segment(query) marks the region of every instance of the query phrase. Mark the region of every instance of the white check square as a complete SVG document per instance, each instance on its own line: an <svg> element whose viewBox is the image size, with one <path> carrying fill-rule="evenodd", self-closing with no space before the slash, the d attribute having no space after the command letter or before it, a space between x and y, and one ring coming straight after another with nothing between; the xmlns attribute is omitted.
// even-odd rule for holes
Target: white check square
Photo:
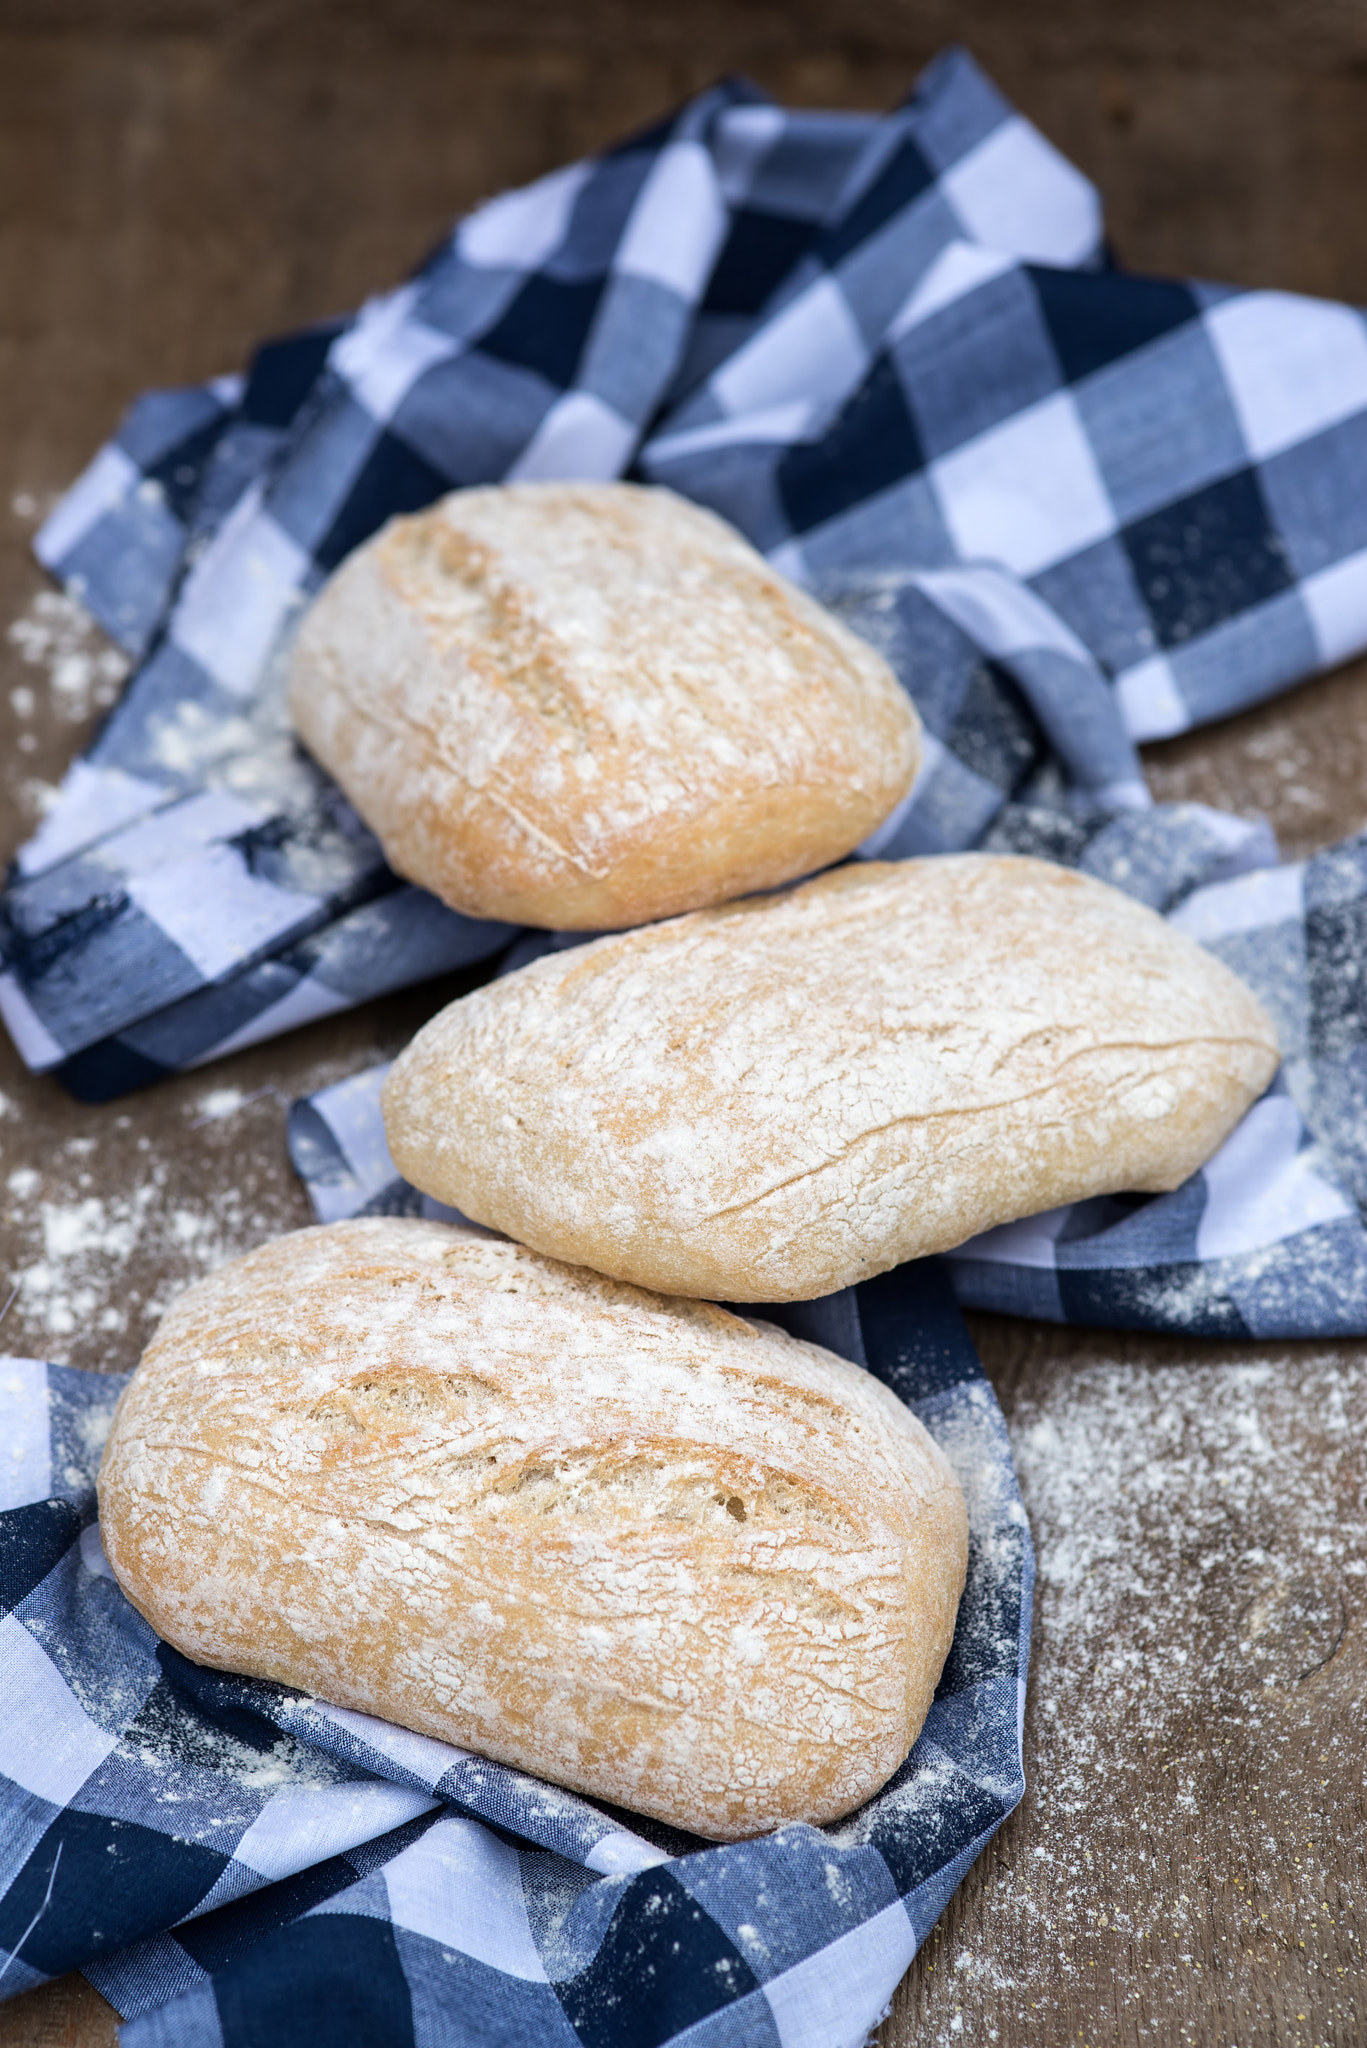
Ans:
<svg viewBox="0 0 1367 2048"><path fill-rule="evenodd" d="M66 1048L51 1033L33 1008L14 974L0 971L0 1019L25 1063L32 1071L45 1072L60 1064L66 1055Z"/></svg>
<svg viewBox="0 0 1367 2048"><path fill-rule="evenodd" d="M429 1810L435 1803L431 1797L410 1787L380 1782L286 1785L277 1789L235 1846L235 1859L272 1882L368 1842Z"/></svg>
<svg viewBox="0 0 1367 2048"><path fill-rule="evenodd" d="M296 931L317 909L316 897L278 886L250 872L237 848L224 845L209 847L192 860L151 869L127 878L128 899L186 954L206 981L214 980L272 942Z"/></svg>
<svg viewBox="0 0 1367 2048"><path fill-rule="evenodd" d="M546 1983L547 1974L531 1932L516 1851L478 1823L463 1817L440 1821L383 1868L392 1919L397 1926L472 1957L505 1974L524 1981Z"/></svg>
<svg viewBox="0 0 1367 2048"><path fill-rule="evenodd" d="M1367 322L1352 308L1279 292L1252 292L1220 302L1205 313L1205 324L1227 380L1249 453L1263 459L1305 440L1367 408Z"/></svg>
<svg viewBox="0 0 1367 2048"><path fill-rule="evenodd" d="M410 307L417 293L411 286L364 310L354 328L334 347L333 366L346 379L357 402L378 422L388 422L424 371L456 354L458 344L450 337L410 317Z"/></svg>
<svg viewBox="0 0 1367 2048"><path fill-rule="evenodd" d="M1181 693L1169 662L1164 655L1154 655L1122 672L1116 679L1116 690L1126 728L1133 740L1140 743L1166 738L1187 730L1192 722L1192 716Z"/></svg>
<svg viewBox="0 0 1367 2048"><path fill-rule="evenodd" d="M1347 659L1367 649L1367 550L1361 550L1304 580L1300 593L1310 616L1321 660L1328 666Z"/></svg>
<svg viewBox="0 0 1367 2048"><path fill-rule="evenodd" d="M177 609L172 637L178 647L193 658L222 687L237 697L249 696L288 616L298 601L310 567L309 555L262 509L259 486L247 494L188 576Z"/></svg>
<svg viewBox="0 0 1367 2048"><path fill-rule="evenodd" d="M33 544L39 560L55 572L64 556L71 552L102 518L136 489L141 474L132 458L115 443L107 444L60 500L39 531Z"/></svg>
<svg viewBox="0 0 1367 2048"><path fill-rule="evenodd" d="M50 1482L49 1417L47 1367L43 1362L13 1357L0 1358L0 1406L5 1418L5 1436L0 1448L0 1512L46 1500Z"/></svg>
<svg viewBox="0 0 1367 2048"><path fill-rule="evenodd" d="M931 465L929 476L957 551L966 561L994 561L1021 576L1032 576L1115 532L1116 522L1107 492L1073 401L1067 393L1057 393L982 434Z"/></svg>
<svg viewBox="0 0 1367 2048"><path fill-rule="evenodd" d="M1101 240L1100 202L1092 185L1023 118L1008 119L943 176L942 189L970 235L979 243L1024 258L1066 267L1081 263L1095 252Z"/></svg>
<svg viewBox="0 0 1367 2048"><path fill-rule="evenodd" d="M726 413L732 416L798 401L809 405L839 402L855 388L868 369L869 352L843 293L835 281L826 277L811 287L779 314L716 375L711 390Z"/></svg>
<svg viewBox="0 0 1367 2048"><path fill-rule="evenodd" d="M691 300L700 295L727 230L728 216L711 159L701 145L690 141L667 148L656 162L634 206L613 268L660 284Z"/></svg>
<svg viewBox="0 0 1367 2048"><path fill-rule="evenodd" d="M857 2048L885 2008L900 1977L915 1953L916 1938L904 1905L899 1900L766 1983L763 1987L783 2048Z"/></svg>
<svg viewBox="0 0 1367 2048"><path fill-rule="evenodd" d="M508 472L509 480L610 480L619 476L630 456L637 435L633 425L591 392L570 390L553 403L534 434Z"/></svg>
<svg viewBox="0 0 1367 2048"><path fill-rule="evenodd" d="M1172 926L1204 944L1249 931L1264 931L1285 923L1296 923L1304 918L1303 862L1256 870L1196 889L1169 918Z"/></svg>
<svg viewBox="0 0 1367 2048"><path fill-rule="evenodd" d="M1313 1155L1302 1148L1305 1130L1297 1107L1287 1095L1274 1095L1257 1102L1203 1170L1208 1198L1197 1232L1197 1258L1203 1261L1257 1253L1303 1231L1356 1215L1342 1192L1316 1172Z"/></svg>
<svg viewBox="0 0 1367 2048"><path fill-rule="evenodd" d="M19 872L26 877L33 876L166 801L166 787L113 767L95 766L82 759L73 763L62 784L59 799L18 855Z"/></svg>
<svg viewBox="0 0 1367 2048"><path fill-rule="evenodd" d="M87 1717L65 1680L23 1624L10 1614L0 1620L0 1773L36 1795L60 1806L66 1805L116 1746L118 1738Z"/></svg>
<svg viewBox="0 0 1367 2048"><path fill-rule="evenodd" d="M713 145L713 154L722 191L729 204L740 207L748 199L757 174L765 159L785 134L787 123L781 110L777 106L747 104L726 109L719 118Z"/></svg>
<svg viewBox="0 0 1367 2048"><path fill-rule="evenodd" d="M895 317L889 331L889 341L895 341L943 309L1013 268L1013 260L1008 254L964 241L951 242L917 283L910 296Z"/></svg>
<svg viewBox="0 0 1367 2048"><path fill-rule="evenodd" d="M580 162L548 175L533 184L495 197L467 218L458 229L456 244L460 257L469 264L488 268L509 268L529 274L547 261L564 240L578 196L592 174L592 162Z"/></svg>
<svg viewBox="0 0 1367 2048"><path fill-rule="evenodd" d="M1003 658L1037 649L1049 650L1089 666L1093 657L1053 609L1022 584L985 567L921 572L917 584L966 634L990 655Z"/></svg>

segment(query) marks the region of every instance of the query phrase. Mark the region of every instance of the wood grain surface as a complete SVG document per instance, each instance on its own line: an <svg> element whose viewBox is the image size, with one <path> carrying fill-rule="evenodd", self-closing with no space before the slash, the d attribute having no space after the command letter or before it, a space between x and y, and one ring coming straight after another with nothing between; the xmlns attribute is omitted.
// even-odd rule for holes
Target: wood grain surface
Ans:
<svg viewBox="0 0 1367 2048"><path fill-rule="evenodd" d="M695 5L204 0L0 0L0 630L0 854L17 845L118 683L95 638L50 597L27 552L35 522L140 388L234 368L254 339L346 306L404 274L461 208L640 123L723 71L745 70L781 97L807 103L889 106L938 47L965 40L1031 116L1101 184L1118 253L1129 264L1367 299L1367 9L1360 0L1153 0L1125 9L1097 0L697 0ZM1229 1345L1066 1331L983 1316L974 1329L1010 1420L1040 1559L1024 1804L975 1866L907 1976L879 2036L883 2048L976 2042L1227 2048L1358 2043L1365 2030L1363 1760L1367 1730L1367 1345ZM81 1108L0 1048L0 1285L23 1284L3 1332L8 1350L126 1370L171 1293L218 1261L310 1219L283 1147L283 1103L397 1049L452 988L431 987L304 1031L103 1109ZM1367 811L1367 664L1358 664L1221 726L1148 750L1154 792L1267 814L1294 855L1360 827ZM0 2006L0 2047L106 2048L115 2016L74 1977Z"/></svg>

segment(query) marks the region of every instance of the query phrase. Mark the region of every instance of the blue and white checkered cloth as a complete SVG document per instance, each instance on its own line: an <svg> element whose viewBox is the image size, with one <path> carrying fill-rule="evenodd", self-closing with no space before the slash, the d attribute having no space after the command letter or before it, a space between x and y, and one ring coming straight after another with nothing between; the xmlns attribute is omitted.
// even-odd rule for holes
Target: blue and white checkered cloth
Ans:
<svg viewBox="0 0 1367 2048"><path fill-rule="evenodd" d="M121 1380L24 1360L0 1360L7 1437L0 1459L0 1998L80 1968L126 2018L125 2048L248 2048L287 2040L299 2048L502 2048L502 2044L605 2048L859 2048L963 1873L1022 1795L1021 1741L1034 1563L1002 1418L940 1271L931 1261L823 1301L771 1313L868 1367L910 1404L961 1474L970 1513L970 1566L953 1645L923 1734L889 1786L852 1817L824 1830L804 1825L721 1847L591 1802L430 1739L283 1688L198 1668L158 1639L116 1587L100 1546L93 1478Z"/></svg>

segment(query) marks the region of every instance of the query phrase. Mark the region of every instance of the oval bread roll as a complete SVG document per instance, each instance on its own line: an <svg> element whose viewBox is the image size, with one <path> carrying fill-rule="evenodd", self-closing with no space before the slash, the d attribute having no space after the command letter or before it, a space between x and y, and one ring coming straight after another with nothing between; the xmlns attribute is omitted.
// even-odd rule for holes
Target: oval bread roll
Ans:
<svg viewBox="0 0 1367 2048"><path fill-rule="evenodd" d="M1253 994L1213 956L1113 887L1035 859L962 855L892 864L852 864L784 895L741 903L553 954L452 1004L421 1031L390 1072L383 1100L390 1150L401 1172L421 1190L547 1254L669 1292L741 1301L812 1298L1027 1214L1102 1192L1173 1189L1211 1154L1277 1069L1275 1031Z"/></svg>
<svg viewBox="0 0 1367 2048"><path fill-rule="evenodd" d="M919 722L908 698L879 655L775 571L725 522L667 491L620 484L526 483L458 491L424 513L395 520L343 564L306 615L293 655L288 701L299 734L374 830L393 868L471 916L571 930L616 928L719 902L811 872L849 854L910 790L919 760Z"/></svg>
<svg viewBox="0 0 1367 2048"><path fill-rule="evenodd" d="M518 1246L440 1224L379 1218L299 1231L221 1269L180 1297L121 1397L98 1488L104 1546L122 1589L166 1640L198 1662L285 1682L720 1840L844 1814L868 1798L900 1765L920 1729L951 1640L968 1550L964 1500L949 1465L920 1423L879 1380L838 1356L710 1306L658 1297L548 1262Z"/></svg>

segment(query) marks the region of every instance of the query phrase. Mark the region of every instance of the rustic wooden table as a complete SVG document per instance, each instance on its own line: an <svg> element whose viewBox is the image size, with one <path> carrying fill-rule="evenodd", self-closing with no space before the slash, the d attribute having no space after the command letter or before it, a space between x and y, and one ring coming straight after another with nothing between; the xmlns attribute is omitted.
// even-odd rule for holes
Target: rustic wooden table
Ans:
<svg viewBox="0 0 1367 2048"><path fill-rule="evenodd" d="M0 7L0 627L0 853L18 843L117 684L117 667L30 562L32 526L140 388L234 367L255 338L348 305L400 275L471 201L603 142L726 70L742 69L793 102L889 105L936 48L958 36L1103 188L1118 252L1129 263L1367 300L1367 10L1359 0L1155 0L1124 10L1097 0L944 0L698 0L686 7L530 0L453 7L438 0L2 0ZM1367 1718L1367 1345L1229 1345L1122 1337L979 1318L976 1335L1011 1422L1041 1563L1023 1805L970 1875L905 1980L880 2035L885 2048L912 2043L1351 2044L1367 2025L1360 1903L1367 1888L1362 1768ZM397 1049L436 1000L431 988L303 1032L101 1110L79 1107L0 1046L0 1283L23 1282L4 1332L7 1348L102 1369L131 1367L162 1303L205 1268L309 1217L283 1148L282 1102ZM1358 828L1367 809L1367 663L1220 728L1149 751L1154 791L1266 813L1293 854ZM0 2007L0 2045L113 2042L111 2009L76 1977Z"/></svg>

